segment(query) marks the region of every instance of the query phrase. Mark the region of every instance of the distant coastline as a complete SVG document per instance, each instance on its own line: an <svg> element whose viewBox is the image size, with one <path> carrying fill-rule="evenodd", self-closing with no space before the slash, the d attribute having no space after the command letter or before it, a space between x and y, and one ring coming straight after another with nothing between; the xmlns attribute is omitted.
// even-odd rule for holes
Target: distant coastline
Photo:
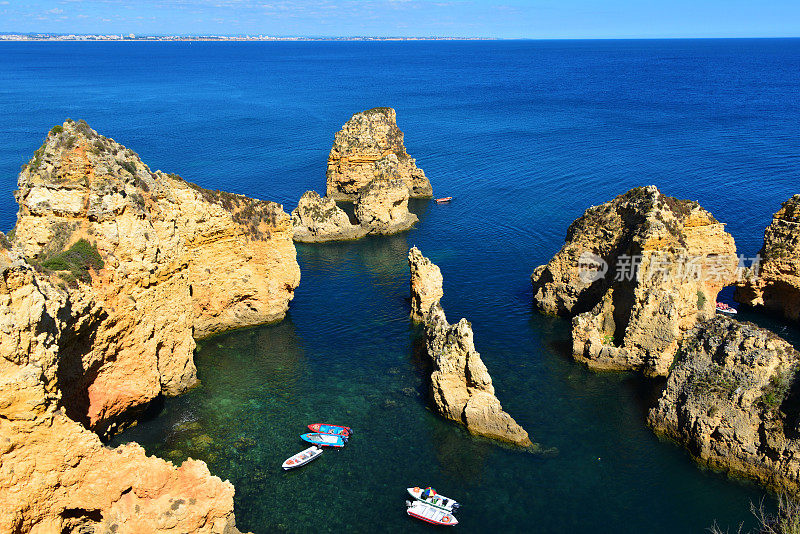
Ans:
<svg viewBox="0 0 800 534"><path fill-rule="evenodd" d="M249 35L232 36L210 35L189 36L175 35L99 34L63 34L41 33L5 33L0 35L0 41L159 41L298 41L437 41L470 40L500 40L493 37L442 37L438 36L418 37L384 37L366 36L344 37L325 37Z"/></svg>

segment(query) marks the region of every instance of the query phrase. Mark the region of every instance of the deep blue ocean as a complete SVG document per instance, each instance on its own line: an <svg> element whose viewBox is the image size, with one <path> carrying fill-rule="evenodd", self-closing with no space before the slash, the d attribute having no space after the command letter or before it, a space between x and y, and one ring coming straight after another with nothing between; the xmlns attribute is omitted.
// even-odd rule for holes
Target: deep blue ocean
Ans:
<svg viewBox="0 0 800 534"><path fill-rule="evenodd" d="M196 357L201 386L166 403L160 414L114 440L138 440L149 452L178 462L189 456L207 461L212 472L235 483L238 527L255 532L425 532L428 527L405 516L405 486L430 485L461 502L460 531L636 533L702 532L716 520L724 528L752 525L748 506L766 495L756 486L700 469L681 448L653 436L643 419L660 385L626 373L593 373L570 360L569 321L537 315L532 309L529 273L560 249L568 225L586 209L639 185L657 184L665 194L697 200L728 226L742 254L755 255L771 216L790 195L800 192L800 39L751 40L205 43L0 43L0 113L5 124L0 147L0 230L14 226L16 174L55 123L82 117L97 131L134 149L151 168L174 172L202 185L281 202L289 212L306 189L325 190L325 162L335 133L354 112L377 106L395 107L408 151L429 176L437 196L456 196L451 205L412 202L420 224L407 234L352 243L297 246L303 278L285 322L233 332L200 342ZM558 448L556 456L538 456L507 449L473 437L429 411L419 331L409 322L407 250L414 244L441 267L445 280L443 305L451 322L467 317L504 407L542 446ZM295 472L282 473L280 462L304 446L298 437L308 422L339 422L357 429L351 444ZM798 343L795 326L743 313Z"/></svg>

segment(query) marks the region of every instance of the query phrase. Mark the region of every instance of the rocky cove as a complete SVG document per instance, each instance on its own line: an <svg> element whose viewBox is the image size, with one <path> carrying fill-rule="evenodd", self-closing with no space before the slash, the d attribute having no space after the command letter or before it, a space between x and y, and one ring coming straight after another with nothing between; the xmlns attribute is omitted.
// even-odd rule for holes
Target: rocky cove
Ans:
<svg viewBox="0 0 800 534"><path fill-rule="evenodd" d="M277 204L202 188L173 175L151 170L131 150L94 132L85 122L68 121L52 130L19 176L19 217L10 239L4 239L4 392L3 411L6 502L3 524L10 531L109 529L163 531L236 532L232 503L234 487L211 474L203 461L188 459L178 467L151 456L132 442L110 451L100 443L133 423L159 398L182 394L198 382L192 354L196 340L225 330L281 320L301 278L292 241L310 234L346 240L406 230L410 225L374 221L417 220L406 208L413 188L396 171L396 157L375 166L374 178L359 189L355 207L356 226L332 198L306 192L290 218ZM597 369L633 369L648 375L668 375L666 387L647 418L652 429L685 445L700 460L716 468L757 479L774 488L796 492L800 466L796 462L794 385L800 354L772 332L715 315L712 306L721 288L737 281L736 247L723 225L698 204L667 197L654 187L643 187L589 210L568 229L565 247L532 275L534 302L543 312L572 316L573 357ZM423 357L432 370L419 392L443 417L463 424L470 432L537 452L542 450L501 406L486 367L475 349L471 325L464 319L450 326L440 302L444 294L441 270L413 246L407 256L411 275L411 318L424 324ZM737 297L783 282L771 263L790 259L795 240L791 228L783 233L767 228L764 249L769 277L762 283L754 270L741 279ZM628 281L606 277L586 280L581 257L588 252L608 263L621 256L644 255L639 272ZM685 281L669 271L693 253L716 277ZM84 486L97 477L114 489L101 495ZM43 464L54 475L43 485L29 484ZM667 254L668 271L653 277L657 254ZM792 198L776 216L776 221L792 221ZM125 469L148 472L148 479L136 478ZM792 304L784 298L779 308L793 314ZM240 440L235 448L250 448L254 443ZM114 477L96 474L111 469Z"/></svg>
<svg viewBox="0 0 800 534"><path fill-rule="evenodd" d="M509 466L517 462L514 450L499 452L493 445L459 436L457 427L422 414L417 419L398 412L419 413L418 407L430 405L427 362L421 349L419 331L405 343L406 332L386 318L408 316L408 305L400 304L408 295L406 255L411 245L417 244L442 267L448 288L443 298L443 307L453 319L463 317L470 319L475 330L474 343L480 351L505 409L524 425L534 439L546 446L558 445L561 457L547 460L551 465L526 464L526 472L548 473L555 465L563 473L571 472L561 461L581 461L575 454L581 450L596 463L585 469L585 478L573 478L563 488L552 482L557 476L545 476L548 492L583 503L584 510L590 495L580 498L583 492L599 494L600 487L622 496L626 493L623 486L593 478L602 476L603 466L617 476L624 472L607 451L599 452L587 442L601 443L602 437L586 436L586 444L575 445L558 435L558 427L575 427L596 428L588 417L601 397L600 389L610 395L604 401L616 399L609 392L620 391L619 418L613 418L613 428L623 428L623 435L646 442L648 438L634 430L643 418L626 408L625 379L603 374L587 373L546 354L562 354L562 348L552 348L552 344L566 339L570 348L563 353L573 355L576 344L566 321L538 315L528 318L507 303L492 302L493 313L504 317L502 329L483 309L489 301L482 289L468 280L473 273L479 273L483 283L495 290L499 287L490 273L498 258L480 258L463 248L456 253L415 232L407 237L402 234L386 237L366 237L359 243L330 243L319 249L314 245L297 245L299 263L304 266L303 282L295 292L307 291L301 300L295 299L290 309L288 322L206 338L198 333L198 348L195 361L200 384L182 396L166 398L164 411L157 419L143 423L127 431L124 436L134 437L138 434L150 455L154 452L177 463L185 459L186 455L202 458L211 466L211 472L236 482L237 522L258 533L266 525L272 530L297 530L297 524L289 520L291 507L264 497L277 493L263 490L281 488L281 499L303 508L311 508L311 503L299 497L303 479L299 476L275 486L273 475L265 468L274 456L276 447L282 451L296 446L295 440L271 438L269 453L261 448L261 441L284 431L297 416L317 418L332 414L345 418L366 429L365 440L391 440L379 427L388 421L412 436L422 437L422 443L412 443L410 456L403 455L400 448L391 449L408 463L401 467L388 467L386 460L368 471L374 476L379 470L378 485L389 491L398 479L411 476L416 480L430 476L429 472L414 465L421 458L435 458L447 468L432 475L443 483L458 484L474 512L466 512L468 520L478 521L480 495L486 494L476 489L481 479L487 479L495 494L505 485L516 484L532 495L541 493L538 486L508 476ZM611 361L617 369L626 366L651 375L665 357L662 346L645 347L647 323L641 321L639 335L628 338L616 334L613 343L604 328L609 325L615 333L627 319L617 320L615 312L619 306L616 293L637 292L643 288L615 288L602 294L604 301L612 304L589 315L588 325L601 324L587 329L581 345L585 360ZM696 286L694 309L680 307L691 302L685 291L677 305L678 319L667 315L663 331L675 334L666 338L666 346L679 345L683 333L695 330L691 317L699 312ZM443 210L436 212L411 198L408 205L421 221L420 225L434 225L442 235L448 235L447 226L441 224L442 217L461 230L452 215L467 215L456 205L449 213ZM354 486L373 486L375 481L362 480L356 469L328 464L324 473L316 472L326 484L345 479ZM86 508L70 508L65 519L75 523L91 523L105 504L88 503ZM226 309L226 303L219 303L214 320L205 320L203 314L192 315L199 325L208 322L208 331L218 333L228 328L228 319L220 318ZM548 391L548 380L529 382L513 375L530 376L538 374L550 377L575 399L557 400L560 396ZM539 519L568 521L570 513L568 505L565 510L518 512L523 516ZM316 393L307 376L315 377L317 386L324 384L329 405L323 407L302 398ZM525 330L535 324L535 331L547 332L541 338L523 333L524 342L534 348L525 349L509 340ZM723 496L730 489L728 483L719 483L705 475L696 475L693 471L686 478L704 477L705 488L713 487ZM328 290L326 283L341 288L354 288L365 282L374 287L355 291L347 298ZM171 506L178 500L186 501L177 505L178 513L191 499L164 495L167 505L154 512L158 516L165 511L173 513ZM104 433L103 425L117 429L126 425L125 418L113 416L105 420L100 416L98 429ZM724 426L716 435L713 431L716 422L713 418L709 423L712 446L706 449L722 451L725 440L716 445L717 434L726 435ZM547 414L555 411L563 416L571 411L556 407L563 402L575 408L570 415L550 425ZM584 206L609 199L621 191L612 193L594 193ZM67 251L83 239L92 244L92 234L81 232L63 249ZM267 312L261 315L254 313L249 320L241 320L242 325L272 320ZM324 309L329 307L352 315L341 319L325 317ZM194 382L192 372L187 372L174 382L181 389ZM120 489L121 496L151 494L147 488ZM57 290L61 282L72 291L72 281L60 275L53 281ZM163 437L156 432L148 438L147 432L161 425L169 426ZM643 458L658 444L650 444L636 449ZM253 313L249 304L233 314L237 317ZM311 329L303 325L303 320L314 327L325 342L312 336ZM98 413L113 413L100 398ZM170 383L170 372L159 374L158 382ZM227 513L233 508L223 505L220 514L230 523ZM637 475L650 474L644 461ZM435 445L425 444L425 437L433 433ZM348 489L347 494L352 497L364 495L355 489ZM92 356L90 361L105 365L103 357ZM514 279L505 270L502 275L505 284ZM668 296L671 288L661 287L659 295ZM213 303L200 303L200 309L213 309ZM536 236L526 236L526 243L538 243ZM548 258L555 250L552 239L548 245ZM672 473L661 472L661 480L670 480ZM225 195L218 194L219 204L225 208ZM524 268L529 272L537 264L528 261ZM723 406L715 415L733 413ZM332 497L315 491L315 495L327 501ZM547 398L549 405L537 404L537 398ZM253 361L250 354L260 354L264 360ZM556 233L561 234L566 226L554 225ZM530 303L530 291L519 300ZM73 336L71 323L67 321L68 337ZM600 419L607 422L613 417L601 413ZM609 316L616 320L612 323L598 320ZM692 453L704 447L689 444ZM195 298L194 285L190 283L190 298ZM402 339L399 344L379 337ZM284 487L293 488L290 496L283 493ZM249 523L252 517L259 517L260 524ZM85 275L77 268L74 277L79 278ZM653 303L642 306L649 314ZM485 237L480 228L475 231L479 238ZM334 520L318 508L316 513ZM772 356L766 355L761 360L772 362ZM618 443L611 450L625 450ZM725 335L725 343L737 338ZM687 484L681 490L693 494ZM160 388L165 392L171 387L161 384ZM454 266L463 262L463 272ZM319 296L310 296L309 291L320 292ZM618 253L624 254L629 249L619 248ZM684 386L676 381L675 391ZM250 374L256 374L261 380L253 380ZM507 327L516 334L502 332ZM385 365L377 364L376 359L384 360ZM647 402L648 407L656 406L656 402ZM713 335L722 337L724 329ZM348 390L357 392L364 397L360 398ZM731 502L742 496L737 492ZM105 253L97 243L98 253ZM165 253L159 248L157 258ZM203 405L206 399L213 407ZM107 404L119 403L115 398ZM211 287L220 281L210 281ZM338 343L344 348L332 348ZM421 159L424 154L414 151ZM747 503L738 502L744 509ZM357 310L371 310L364 314ZM683 354L677 347L675 354ZM360 276L349 275L348 270ZM486 247L473 247L479 251Z"/></svg>

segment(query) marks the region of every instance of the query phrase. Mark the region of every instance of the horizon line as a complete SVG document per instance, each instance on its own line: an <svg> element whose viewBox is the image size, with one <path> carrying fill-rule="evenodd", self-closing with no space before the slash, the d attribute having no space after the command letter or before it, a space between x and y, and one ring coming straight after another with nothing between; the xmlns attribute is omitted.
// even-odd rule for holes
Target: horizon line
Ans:
<svg viewBox="0 0 800 534"><path fill-rule="evenodd" d="M619 36L585 37L570 36L554 37L515 37L452 35L276 35L268 35L263 33L221 34L208 33L186 34L149 33L95 32L84 33L66 32L27 32L1 31L0 36L18 36L26 38L12 39L0 39L0 41L41 41L56 37L94 37L121 36L117 39L99 39L107 41L140 41L158 39L175 41L205 39L211 40L228 39L237 39L255 41L296 40L427 40L500 40L504 41L525 40L543 41L554 40L681 40L726 39L799 39L800 35L705 36Z"/></svg>

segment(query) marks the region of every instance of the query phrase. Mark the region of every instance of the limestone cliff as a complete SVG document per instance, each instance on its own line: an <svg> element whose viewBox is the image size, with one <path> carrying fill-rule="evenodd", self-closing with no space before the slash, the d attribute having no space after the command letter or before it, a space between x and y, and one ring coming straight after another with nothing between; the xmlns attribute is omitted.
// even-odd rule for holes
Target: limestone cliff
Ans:
<svg viewBox="0 0 800 534"><path fill-rule="evenodd" d="M758 272L754 272L739 285L735 294L735 299L742 303L753 306L761 306L779 313L790 319L796 320L800 318L800 195L795 195L781 205L781 209L774 215L771 223L765 230L763 246L760 252L761 262Z"/></svg>
<svg viewBox="0 0 800 534"><path fill-rule="evenodd" d="M800 492L800 384L796 379L800 355L791 345L773 334L750 323L742 323L723 317L718 317L693 329L681 343L676 361L657 406L649 412L648 423L659 433L676 440L687 447L692 454L708 465L736 474L754 478L768 485L796 493Z"/></svg>
<svg viewBox="0 0 800 534"><path fill-rule="evenodd" d="M431 393L436 411L446 418L464 425L471 433L507 442L522 447L534 447L527 433L503 408L495 395L491 377L474 346L472 327L466 319L461 319L456 325L450 325L440 304L442 278L439 268L422 255L415 246L409 252L409 264L412 275L412 318L419 310L418 305L430 301L429 309L424 313L426 348L433 365L431 377Z"/></svg>
<svg viewBox="0 0 800 534"><path fill-rule="evenodd" d="M681 337L699 321L714 316L716 296L720 289L735 280L738 261L734 240L714 217L696 203L665 196L654 186L634 189L604 204L590 208L569 227L565 245L547 264L537 268L532 275L534 303L542 312L574 316L572 331L574 357L593 367L609 369L636 369L652 375L666 375Z"/></svg>
<svg viewBox="0 0 800 534"><path fill-rule="evenodd" d="M366 229L369 234L388 235L398 233L410 229L418 220L417 216L409 212L408 207L409 191L400 179L393 178L391 179L374 179L360 190L355 205L355 214L361 226Z"/></svg>
<svg viewBox="0 0 800 534"><path fill-rule="evenodd" d="M367 234L367 229L351 223L347 214L337 206L335 201L329 197L321 197L314 191L307 191L301 196L296 209L292 211L291 216L294 240L300 242L321 242L337 240L352 240L361 238Z"/></svg>
<svg viewBox="0 0 800 534"><path fill-rule="evenodd" d="M411 197L432 197L432 189L430 183L422 170L417 167L414 159L409 156L403 143L403 134L397 126L395 109L389 108L374 108L354 115L335 136L334 143L328 158L327 171L327 196L337 200L353 200L357 197L359 190L375 178L386 178L397 176L406 184Z"/></svg>
<svg viewBox="0 0 800 534"><path fill-rule="evenodd" d="M408 261L411 275L410 280L411 306L411 317L415 322L425 322L425 317L434 302L439 302L443 295L443 278L439 267L424 256L417 247L411 247L408 256Z"/></svg>
<svg viewBox="0 0 800 534"><path fill-rule="evenodd" d="M131 414L130 409L142 407L161 394L174 396L196 382L192 353L197 339L226 329L282 319L300 278L288 215L277 204L226 193L205 190L173 175L151 170L129 149L96 133L84 123L68 121L53 129L19 176L17 197L20 207L13 243L30 262L43 268L69 290L74 325L60 342L59 351L65 373L61 389L69 416L104 434ZM103 266L83 273L67 261L80 241L91 243Z"/></svg>
<svg viewBox="0 0 800 534"><path fill-rule="evenodd" d="M194 339L230 328L281 319L300 279L289 217L278 204L200 188L174 175L151 171L132 151L94 132L86 123L69 121L55 127L19 175L17 224L10 239L0 235L0 523L0 532L172 532L235 533L231 484L211 476L203 462L188 461L178 468L158 458L149 458L134 444L111 450L99 441L133 421L136 415L158 396L178 394L196 382L193 359Z"/></svg>
<svg viewBox="0 0 800 534"><path fill-rule="evenodd" d="M0 532L46 534L65 532L119 532L236 534L233 510L233 485L210 475L203 461L188 460L178 467L154 457L147 457L139 445L129 444L113 449L104 446L98 436L67 416L61 407L61 386L76 373L59 349L60 345L76 334L76 318L68 290L51 282L48 276L38 273L21 258L5 249L0 256L4 259L0 276L0 379Z"/></svg>

